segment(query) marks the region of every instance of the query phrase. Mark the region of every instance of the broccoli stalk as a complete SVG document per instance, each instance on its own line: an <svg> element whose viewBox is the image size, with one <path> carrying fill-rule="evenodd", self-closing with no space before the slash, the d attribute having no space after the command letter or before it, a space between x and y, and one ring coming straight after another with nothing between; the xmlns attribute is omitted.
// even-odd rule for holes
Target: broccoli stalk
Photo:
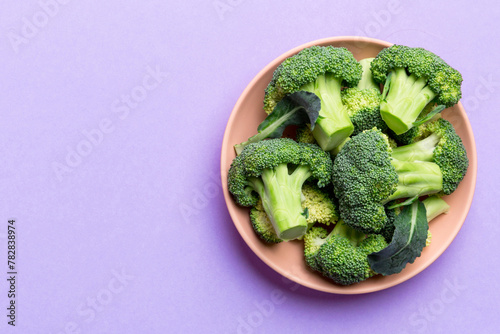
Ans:
<svg viewBox="0 0 500 334"><path fill-rule="evenodd" d="M443 176L440 168L437 164L430 162L414 161L416 162L400 161L395 159L391 159L391 165L394 167L398 177L398 182L396 191L382 202L384 204L396 199L409 198L414 198L425 195L437 193L443 190Z"/></svg>
<svg viewBox="0 0 500 334"><path fill-rule="evenodd" d="M342 79L336 77L331 72L317 77L316 81L302 86L302 90L314 93L320 98L322 107L315 127L312 132L314 137L322 148L327 151L333 149L343 142L346 138L350 136L354 129L354 127L348 115L346 106L343 105L341 97L342 83Z"/></svg>
<svg viewBox="0 0 500 334"><path fill-rule="evenodd" d="M409 130L414 122L426 106L437 96L428 85L425 78L417 78L414 74L407 75L405 68L396 68L390 72L384 87L383 95L383 99L380 105L380 109L382 117L386 123L392 130L398 134L404 133Z"/></svg>
<svg viewBox="0 0 500 334"><path fill-rule="evenodd" d="M302 208L302 194L301 190L304 183L312 174L308 166L298 166L290 175L287 164L281 164L271 169L264 169L259 178L249 178L249 181L253 188L259 195L262 201L262 204L280 239L290 240L305 234L308 227L307 218L307 213Z"/></svg>

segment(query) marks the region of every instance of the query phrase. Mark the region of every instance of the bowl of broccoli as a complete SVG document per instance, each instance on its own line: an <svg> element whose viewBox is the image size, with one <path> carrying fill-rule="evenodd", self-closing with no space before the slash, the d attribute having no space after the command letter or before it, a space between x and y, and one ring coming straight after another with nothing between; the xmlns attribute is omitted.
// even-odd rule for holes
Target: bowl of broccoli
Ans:
<svg viewBox="0 0 500 334"><path fill-rule="evenodd" d="M340 294L359 294L383 290L412 278L436 260L453 241L463 224L472 203L477 173L477 156L473 133L465 111L460 101L462 77L460 72L434 53L423 48L398 45L366 37L333 37L307 43L282 54L259 72L242 93L231 114L224 135L221 156L221 176L226 204L234 225L245 242L258 257L278 273L304 286L321 291Z"/></svg>

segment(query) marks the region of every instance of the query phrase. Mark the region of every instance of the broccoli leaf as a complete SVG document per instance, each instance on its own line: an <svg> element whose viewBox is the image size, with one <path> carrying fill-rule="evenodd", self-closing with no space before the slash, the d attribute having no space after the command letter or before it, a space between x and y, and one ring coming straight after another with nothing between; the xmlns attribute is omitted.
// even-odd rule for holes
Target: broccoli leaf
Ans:
<svg viewBox="0 0 500 334"><path fill-rule="evenodd" d="M272 113L268 115L266 119L258 126L258 134L251 137L247 141L234 146L237 155L249 144L257 142L267 138L278 138L282 136L283 132L287 126L292 125L310 124L312 130L318 118L321 107L321 100L313 93L303 91L299 91L285 97L277 104Z"/></svg>
<svg viewBox="0 0 500 334"><path fill-rule="evenodd" d="M371 269L380 274L385 275L389 275L401 272L408 263L413 263L416 258L419 257L426 244L428 225L425 206L421 201L415 201L412 205L404 208L394 221L395 231L391 243L381 251L369 254L368 259Z"/></svg>

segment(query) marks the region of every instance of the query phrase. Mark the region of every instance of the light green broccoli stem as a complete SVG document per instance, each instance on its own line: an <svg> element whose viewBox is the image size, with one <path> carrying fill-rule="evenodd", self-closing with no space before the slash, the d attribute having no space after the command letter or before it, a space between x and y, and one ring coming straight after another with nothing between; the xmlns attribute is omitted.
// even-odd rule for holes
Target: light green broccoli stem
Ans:
<svg viewBox="0 0 500 334"><path fill-rule="evenodd" d="M429 197L422 201L426 209L426 213L427 219L429 222L438 216L449 211L450 206L441 198L437 196L429 196Z"/></svg>
<svg viewBox="0 0 500 334"><path fill-rule="evenodd" d="M393 149L391 156L395 159L402 161L433 161L434 152L435 146L440 142L440 137L435 133L432 134L424 139L411 144L398 147Z"/></svg>
<svg viewBox="0 0 500 334"><path fill-rule="evenodd" d="M320 147L325 151L329 151L333 149L343 142L348 137L352 134L354 127L350 119L346 108L342 103L341 96L342 80L337 78L331 73L327 73L318 77L315 82L304 85L301 89L316 94L321 100L321 109L313 131L313 134Z"/></svg>
<svg viewBox="0 0 500 334"><path fill-rule="evenodd" d="M265 169L259 178L250 178L250 182L261 198L264 209L272 224L278 237L285 240L292 240L302 236L307 232L308 224L302 208L301 200L302 194L301 190L304 182L312 175L308 166L298 166L290 175L287 164L281 164L273 169Z"/></svg>
<svg viewBox="0 0 500 334"><path fill-rule="evenodd" d="M343 220L339 220L339 222L337 223L332 231L328 237L336 235L341 236L342 236L348 239L352 246L357 247L365 238L365 234L356 230L345 224Z"/></svg>
<svg viewBox="0 0 500 334"><path fill-rule="evenodd" d="M412 198L440 192L443 188L442 173L438 165L432 162L410 162L393 159L392 158L391 163L395 168L398 175L398 184L395 193L390 196L382 203L385 204L395 199Z"/></svg>
<svg viewBox="0 0 500 334"><path fill-rule="evenodd" d="M357 86L357 88L362 89L371 89L375 88L380 91L380 85L374 82L373 77L371 71L371 62L375 59L373 58L366 58L359 61L359 62L362 66L362 77Z"/></svg>
<svg viewBox="0 0 500 334"><path fill-rule="evenodd" d="M427 81L425 77L417 78L414 74L408 75L404 68L394 68L389 74L384 87L383 95L383 99L380 106L381 116L389 128L399 135L407 131L412 128L415 121L427 104L433 100L437 95L427 86Z"/></svg>

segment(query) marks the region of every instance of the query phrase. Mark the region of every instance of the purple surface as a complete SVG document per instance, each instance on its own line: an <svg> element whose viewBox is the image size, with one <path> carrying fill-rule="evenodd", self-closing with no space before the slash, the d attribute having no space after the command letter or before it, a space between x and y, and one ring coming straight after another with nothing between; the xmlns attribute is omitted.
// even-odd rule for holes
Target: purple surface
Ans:
<svg viewBox="0 0 500 334"><path fill-rule="evenodd" d="M343 2L319 1L310 4L295 0L278 2L231 0L191 2L171 1L29 1L0 4L0 83L3 93L0 99L0 149L2 160L0 175L0 331L4 333L303 333L307 332L436 333L498 332L499 269L495 259L500 250L498 239L498 154L500 147L497 138L500 75L498 43L500 8L495 1L449 1L423 4L394 1L375 3L368 1ZM261 68L285 51L316 38L357 34L412 46L421 46L437 53L463 73L463 101L475 133L480 168L473 205L464 226L451 246L435 263L412 280L382 292L358 296L331 295L293 285L265 265L246 246L231 222L218 181L220 149L226 122L239 95ZM17 220L18 242L17 327L7 326L6 238L7 220L13 217Z"/></svg>

